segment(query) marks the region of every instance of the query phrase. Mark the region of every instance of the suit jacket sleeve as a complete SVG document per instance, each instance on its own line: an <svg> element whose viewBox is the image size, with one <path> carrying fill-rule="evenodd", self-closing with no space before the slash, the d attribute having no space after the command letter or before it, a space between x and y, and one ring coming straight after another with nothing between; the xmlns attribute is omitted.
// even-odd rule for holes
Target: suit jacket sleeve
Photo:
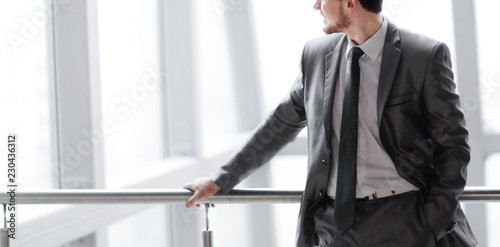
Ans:
<svg viewBox="0 0 500 247"><path fill-rule="evenodd" d="M304 104L304 89L302 69L302 63L300 67L301 70L289 93L283 99L274 111L258 126L244 146L224 165L218 171L212 179L221 189L225 193L229 192L240 182L247 177L254 171L266 163L280 150L288 143L294 141L299 132L306 126L306 120Z"/></svg>
<svg viewBox="0 0 500 247"><path fill-rule="evenodd" d="M468 133L465 127L464 115L460 108L460 102L453 79L453 74L451 67L450 52L445 44L441 43L434 48L432 59L428 67L423 87L423 112L428 130L435 145L433 159L434 177L430 180L428 199L423 205L423 214L438 239L446 234L446 229L450 227L455 217L455 213L459 202L458 199L463 191L466 184L466 168L470 159L470 149L467 143Z"/></svg>

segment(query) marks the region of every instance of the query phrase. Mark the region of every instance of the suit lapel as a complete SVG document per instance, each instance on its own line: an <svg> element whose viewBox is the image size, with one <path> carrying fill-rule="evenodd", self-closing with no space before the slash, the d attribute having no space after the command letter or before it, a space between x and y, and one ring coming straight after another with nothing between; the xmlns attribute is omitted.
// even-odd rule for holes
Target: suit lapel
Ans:
<svg viewBox="0 0 500 247"><path fill-rule="evenodd" d="M332 126L332 114L333 98L334 92L336 85L339 72L340 64L340 58L342 51L342 47L346 40L347 36L343 35L345 36L336 40L332 45L332 52L325 56L325 73L323 105L323 120L325 131L327 135L327 139L331 148Z"/></svg>
<svg viewBox="0 0 500 247"><path fill-rule="evenodd" d="M398 29L393 24L389 22L388 27L386 38L383 50L383 55L380 72L378 89L377 98L377 115L378 125L380 129L381 119L385 105L387 99L393 84L396 73L401 55L401 50L396 46L400 43L400 38Z"/></svg>

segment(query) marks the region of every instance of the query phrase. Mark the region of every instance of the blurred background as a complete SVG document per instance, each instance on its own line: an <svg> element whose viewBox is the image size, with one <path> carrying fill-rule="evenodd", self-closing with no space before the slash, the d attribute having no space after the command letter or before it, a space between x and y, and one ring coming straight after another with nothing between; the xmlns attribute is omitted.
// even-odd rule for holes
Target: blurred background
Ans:
<svg viewBox="0 0 500 247"><path fill-rule="evenodd" d="M6 157L7 133L18 133L18 190L75 189L181 188L184 183L198 177L211 176L248 136L289 90L297 74L302 49L306 41L323 36L321 15L312 8L314 1L238 0L23 0L0 2L0 137L0 157ZM500 39L498 31L500 2L491 0L384 0L384 15L399 26L446 42L452 53L453 67L469 130L472 149L468 186L500 186L500 117L497 110L500 105L500 50L494 48L494 42ZM18 209L18 236L11 246L63 247L201 246L200 230L203 226L204 209L164 205L21 205ZM288 246L294 245L299 204L251 205L217 205L211 211L211 227L215 232L215 247ZM306 176L306 130L295 142L238 187L303 189ZM495 234L500 226L500 204L490 203L463 204L481 247L500 246L500 236ZM7 184L6 168L0 170L0 184Z"/></svg>

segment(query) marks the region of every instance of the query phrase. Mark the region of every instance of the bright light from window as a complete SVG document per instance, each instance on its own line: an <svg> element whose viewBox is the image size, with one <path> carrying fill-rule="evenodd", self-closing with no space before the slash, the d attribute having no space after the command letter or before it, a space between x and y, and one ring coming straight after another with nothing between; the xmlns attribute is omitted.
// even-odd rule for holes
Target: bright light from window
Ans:
<svg viewBox="0 0 500 247"><path fill-rule="evenodd" d="M158 5L156 1L98 1L98 15L102 96L102 108L104 121L111 133L106 133L104 141L105 149L106 182L108 186L113 179L126 176L133 176L134 172L142 169L149 164L163 158L162 102L161 97L159 29Z"/></svg>
<svg viewBox="0 0 500 247"><path fill-rule="evenodd" d="M496 11L500 6L500 2L492 0L475 1L476 18L478 59L479 61L480 83L481 111L483 123L483 131L489 134L500 134L500 118L498 114L498 107L500 104L500 64L497 59L500 55L500 50L493 48L492 44L500 39L500 32L492 31L497 29L500 22L500 17Z"/></svg>
<svg viewBox="0 0 500 247"><path fill-rule="evenodd" d="M7 157L6 152L7 133L18 133L18 160L17 182L21 189L48 189L57 187L56 170L53 154L53 124L51 116L51 89L49 79L50 72L49 63L49 49L47 28L50 23L50 18L44 5L36 0L28 1L1 1L0 6L0 32L3 36L0 40L0 53L2 57L0 61L0 79L1 83L0 90L0 111L1 115L0 128L1 157ZM7 180L6 169L0 169L0 181ZM7 182L0 182L4 186Z"/></svg>

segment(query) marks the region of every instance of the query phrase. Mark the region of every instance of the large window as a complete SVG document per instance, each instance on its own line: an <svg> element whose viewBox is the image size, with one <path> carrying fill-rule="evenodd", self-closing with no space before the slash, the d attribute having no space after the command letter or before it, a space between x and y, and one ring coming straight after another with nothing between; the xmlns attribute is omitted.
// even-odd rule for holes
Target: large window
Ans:
<svg viewBox="0 0 500 247"><path fill-rule="evenodd" d="M449 47L453 55L455 50L454 40L452 2L451 0L441 0L437 1L433 0L421 0L417 1L413 0L385 0L383 7L383 14L391 21L400 27L405 28L414 32L422 34L446 43Z"/></svg>
<svg viewBox="0 0 500 247"><path fill-rule="evenodd" d="M272 186L273 188L284 189L303 190L306 184L307 164L307 155L291 155L289 156L283 156L275 159L272 163L272 167L271 171L273 176ZM300 206L300 204L275 204L274 208L276 227L276 239L279 245L283 247L290 246L294 246L295 242L296 224Z"/></svg>
<svg viewBox="0 0 500 247"><path fill-rule="evenodd" d="M497 233L500 226L498 219L500 219L500 205L497 203L488 203L487 206L487 225L488 231L486 234L488 237L488 246L500 246L500 237ZM486 161L485 167L486 181L486 186L490 186L496 188L500 188L500 180L497 178L500 173L500 156L499 152L494 154L490 155Z"/></svg>
<svg viewBox="0 0 500 247"><path fill-rule="evenodd" d="M196 91L198 102L200 118L199 128L201 132L201 140L204 152L209 153L223 148L227 148L227 142L233 137L237 130L236 122L235 93L233 84L238 82L231 81L231 73L224 19L223 13L216 3L218 1L195 1L195 3L192 7L194 22L194 33L193 40L196 75L195 79Z"/></svg>
<svg viewBox="0 0 500 247"><path fill-rule="evenodd" d="M108 186L141 170L154 162L163 158L163 136L162 93L160 61L160 43L159 13L157 1L98 1L99 50L100 54L102 98L102 109L104 121L107 125L111 125L109 132L105 134L104 145L106 176Z"/></svg>
<svg viewBox="0 0 500 247"><path fill-rule="evenodd" d="M107 246L112 247L141 246L158 247L170 246L167 243L167 225L166 206L154 206L142 212L129 216L107 226L108 237Z"/></svg>
<svg viewBox="0 0 500 247"><path fill-rule="evenodd" d="M384 2L383 9L383 13L387 18L398 26L409 30L413 32L422 34L445 43L449 47L452 58L452 64L455 64L455 43L453 19L452 2L451 0L441 0L437 1L433 0L421 0L417 1L411 0L388 0ZM455 83L459 84L459 78L457 78L456 68L452 66L455 76ZM426 18L422 18L424 14Z"/></svg>
<svg viewBox="0 0 500 247"><path fill-rule="evenodd" d="M477 34L478 64L480 76L479 80L480 84L479 87L480 91L483 126L484 133L493 134L500 134L500 118L497 113L500 102L500 64L497 59L500 55L500 51L493 48L495 42L500 39L500 33L494 31L500 22L500 16L494 11L500 7L500 2L492 0L480 0L475 1Z"/></svg>
<svg viewBox="0 0 500 247"><path fill-rule="evenodd" d="M0 61L0 98L1 102L0 107L1 119L0 123L1 149L0 153L2 157L7 157L5 152L8 133L18 133L18 170L17 182L21 189L46 189L57 188L57 166L55 162L54 143L55 139L53 131L54 125L52 95L49 78L51 78L51 68L49 64L50 52L48 28L51 22L44 5L38 5L39 1L30 0L21 2L15 1L3 1L0 5L0 32L3 36L0 40L0 53L2 57ZM6 169L0 169L0 184L6 185Z"/></svg>
<svg viewBox="0 0 500 247"><path fill-rule="evenodd" d="M475 10L477 34L476 38L478 55L479 81L479 91L480 103L475 106L481 105L482 127L483 133L487 135L498 135L500 132L500 118L498 114L498 107L500 104L500 63L498 63L497 58L500 54L499 50L492 48L496 40L500 39L500 34L494 31L500 21L500 18L494 10L500 8L500 2L491 0L479 0L475 2ZM496 233L500 226L498 220L500 217L499 204L491 203L487 205L487 226L488 246L496 246L500 245L500 236ZM498 177L500 173L500 153L495 153L488 156L485 162L485 168L484 173L487 186L499 187L500 185Z"/></svg>
<svg viewBox="0 0 500 247"><path fill-rule="evenodd" d="M314 1L298 1L283 3L283 1L271 0L266 1L252 1L253 6L257 45L259 53L259 66L261 73L262 86L264 99L264 105L266 112L272 110L288 92L294 82L299 71L299 66L303 48L307 41L316 38L321 37L325 35L322 30L323 26L323 18L318 11L313 9L313 5Z"/></svg>
<svg viewBox="0 0 500 247"><path fill-rule="evenodd" d="M5 157L7 133L18 133L18 182L20 190L60 189L65 180L95 181L94 187L112 189L132 187L149 188L181 188L183 183L200 176L210 176L237 148L235 144L249 127L244 120L253 120L272 110L289 90L297 75L303 47L307 41L323 36L323 17L313 7L314 1L242 0L163 0L141 1L100 0L82 1L52 0L25 0L0 2L0 98L0 157ZM464 55L464 36L454 24L460 18L457 13L475 17L477 33L470 33L477 42L477 65L472 58L468 69L453 67L460 89L478 84L479 92L459 91L477 100L477 109L465 109L468 114L481 112L481 118L468 119L474 162L468 169L475 184L498 186L500 152L495 141L500 130L500 119L495 109L500 103L500 64L495 59L500 53L492 44L500 38L495 29L500 20L495 11L500 5L496 0L477 0L469 10L466 1L438 0L384 0L384 17L399 26L444 42L450 47L453 64ZM47 247L78 244L102 246L163 246L199 242L199 229L204 226L204 209L156 205L19 205L20 241L11 244L33 246L42 240ZM258 241L282 247L294 245L299 204L271 205L218 205L210 211L211 227L215 232L215 246L255 246ZM237 187L259 187L258 184L281 189L304 189L308 158L295 142L294 147L251 176ZM79 131L70 128L80 122L84 128L105 129L102 147L89 145L92 156L66 177L59 173L58 157L64 156L69 146L79 141ZM486 219L481 218L483 210L466 204L472 227L487 226L480 240L484 246L497 246L500 240L495 230L499 228L499 206L492 203L487 205ZM263 108L245 116L253 107L251 98L264 100L254 105ZM255 82L241 81L247 71L256 77ZM6 169L0 169L0 184L6 184ZM480 78L464 78L477 68ZM297 139L297 143L306 143L304 130ZM98 125L102 116L103 126Z"/></svg>

